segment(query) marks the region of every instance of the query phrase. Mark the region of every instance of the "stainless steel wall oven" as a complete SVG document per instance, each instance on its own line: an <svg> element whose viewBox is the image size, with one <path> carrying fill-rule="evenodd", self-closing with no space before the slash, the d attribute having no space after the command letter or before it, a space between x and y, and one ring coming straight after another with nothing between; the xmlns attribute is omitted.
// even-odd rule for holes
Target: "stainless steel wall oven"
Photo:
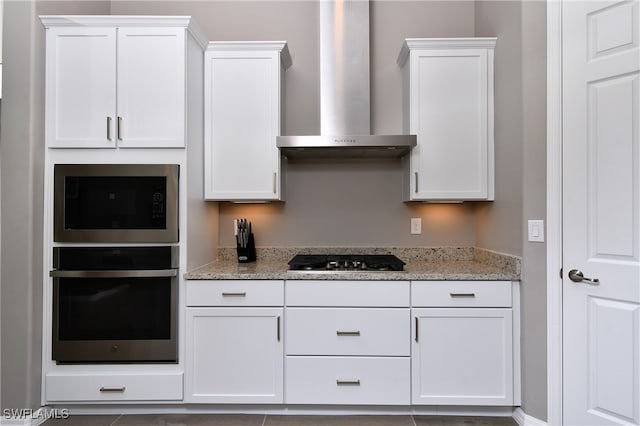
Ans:
<svg viewBox="0 0 640 426"><path fill-rule="evenodd" d="M171 164L56 164L54 168L54 242L95 242L170 243L179 241L178 212L178 191L179 165Z"/></svg>
<svg viewBox="0 0 640 426"><path fill-rule="evenodd" d="M177 328L178 246L132 247L54 247L54 269L50 272L53 279L53 305L52 358L58 363L133 363L152 362L175 363L178 359Z"/></svg>

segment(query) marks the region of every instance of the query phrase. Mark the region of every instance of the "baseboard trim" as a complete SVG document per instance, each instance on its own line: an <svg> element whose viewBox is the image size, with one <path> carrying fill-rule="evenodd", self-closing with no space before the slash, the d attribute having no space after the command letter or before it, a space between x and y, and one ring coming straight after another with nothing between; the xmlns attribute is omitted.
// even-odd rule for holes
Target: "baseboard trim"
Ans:
<svg viewBox="0 0 640 426"><path fill-rule="evenodd" d="M519 426L546 426L547 424L546 422L538 419L525 413L520 407L514 409L513 415L513 419L517 422Z"/></svg>

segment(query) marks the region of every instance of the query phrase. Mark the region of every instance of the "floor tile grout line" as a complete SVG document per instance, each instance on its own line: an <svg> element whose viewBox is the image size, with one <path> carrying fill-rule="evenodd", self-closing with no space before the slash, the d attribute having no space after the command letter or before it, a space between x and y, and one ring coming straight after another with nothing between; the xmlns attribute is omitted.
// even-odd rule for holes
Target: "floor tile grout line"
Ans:
<svg viewBox="0 0 640 426"><path fill-rule="evenodd" d="M413 426L417 426L417 424L415 420L413 413L411 416L410 414L411 421L412 419Z"/></svg>
<svg viewBox="0 0 640 426"><path fill-rule="evenodd" d="M263 417L262 425L260 426L265 426L267 418L267 414L266 413Z"/></svg>
<svg viewBox="0 0 640 426"><path fill-rule="evenodd" d="M122 419L123 414L119 414L117 418L110 424L110 426L114 426L121 417Z"/></svg>

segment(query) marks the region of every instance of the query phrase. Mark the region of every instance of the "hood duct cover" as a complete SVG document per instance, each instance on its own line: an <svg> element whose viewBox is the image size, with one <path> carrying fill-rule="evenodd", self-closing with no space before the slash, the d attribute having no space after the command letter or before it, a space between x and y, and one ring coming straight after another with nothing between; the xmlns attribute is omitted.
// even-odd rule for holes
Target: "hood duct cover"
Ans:
<svg viewBox="0 0 640 426"><path fill-rule="evenodd" d="M277 138L277 145L287 157L401 157L408 153L417 143L415 135L371 135L370 126L369 2L360 0L319 1L320 13L320 78L321 134L312 136L281 136Z"/></svg>

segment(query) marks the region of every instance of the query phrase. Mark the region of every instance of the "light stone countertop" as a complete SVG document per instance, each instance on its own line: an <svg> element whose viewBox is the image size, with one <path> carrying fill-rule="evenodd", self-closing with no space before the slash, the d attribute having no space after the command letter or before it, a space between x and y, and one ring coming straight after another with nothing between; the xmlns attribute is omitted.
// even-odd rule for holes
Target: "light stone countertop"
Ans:
<svg viewBox="0 0 640 426"><path fill-rule="evenodd" d="M291 253L291 249L276 253L276 249L263 249L262 253L258 251L258 261L249 263L238 263L232 253L221 251L217 260L187 272L184 278L192 280L411 280L415 281L422 280L502 280L515 281L520 280L520 258L476 248L429 248L425 249L388 249L387 251L396 255L406 262L404 272L314 272L289 271L287 262ZM304 249L317 254L321 249ZM366 249L350 249L362 254Z"/></svg>

